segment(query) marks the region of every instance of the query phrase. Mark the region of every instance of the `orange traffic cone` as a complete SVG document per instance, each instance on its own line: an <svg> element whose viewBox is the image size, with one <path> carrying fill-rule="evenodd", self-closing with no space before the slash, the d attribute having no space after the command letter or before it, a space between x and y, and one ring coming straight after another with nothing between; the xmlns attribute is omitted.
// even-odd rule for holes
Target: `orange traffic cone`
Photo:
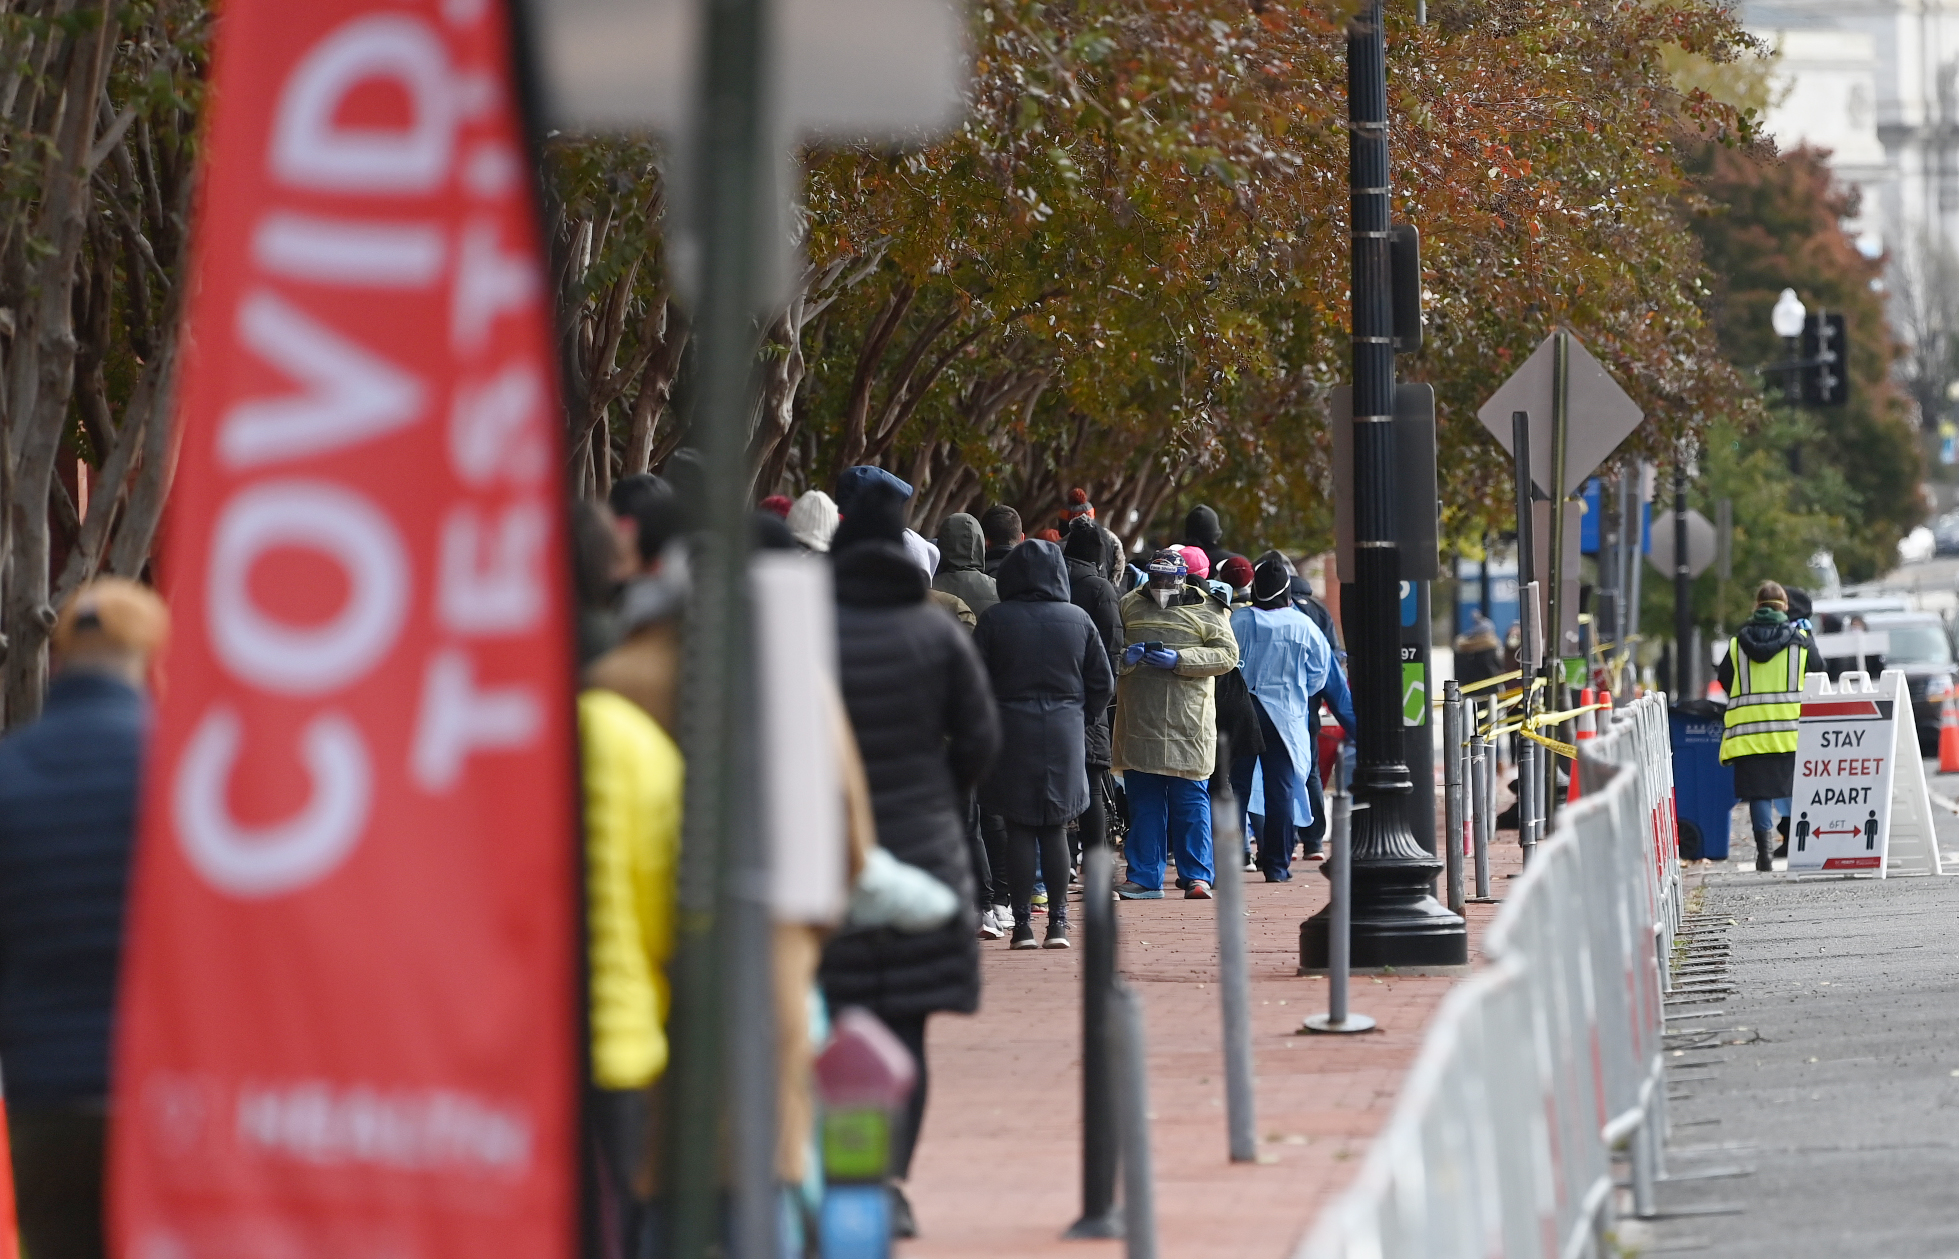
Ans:
<svg viewBox="0 0 1959 1259"><path fill-rule="evenodd" d="M1596 737L1595 713L1591 710L1579 713L1575 723L1575 741L1580 748L1584 742ZM1580 775L1576 757L1571 764L1567 802L1575 801L1580 798ZM1588 707L1595 702L1593 690L1588 687L1582 689L1580 695L1580 707Z"/></svg>
<svg viewBox="0 0 1959 1259"><path fill-rule="evenodd" d="M1939 743L1940 774L1959 772L1959 708L1949 693L1942 707Z"/></svg>

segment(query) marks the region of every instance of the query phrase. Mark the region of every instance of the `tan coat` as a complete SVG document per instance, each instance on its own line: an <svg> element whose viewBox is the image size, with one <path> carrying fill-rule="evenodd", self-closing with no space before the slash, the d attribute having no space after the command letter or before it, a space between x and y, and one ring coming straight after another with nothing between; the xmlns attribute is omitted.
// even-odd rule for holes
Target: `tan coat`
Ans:
<svg viewBox="0 0 1959 1259"><path fill-rule="evenodd" d="M1118 662L1116 713L1112 742L1113 767L1200 781L1211 777L1216 756L1215 677L1238 666L1239 648L1224 613L1209 601L1159 608L1145 588L1130 593L1119 602L1125 645L1155 641L1179 652L1181 661L1174 670Z"/></svg>

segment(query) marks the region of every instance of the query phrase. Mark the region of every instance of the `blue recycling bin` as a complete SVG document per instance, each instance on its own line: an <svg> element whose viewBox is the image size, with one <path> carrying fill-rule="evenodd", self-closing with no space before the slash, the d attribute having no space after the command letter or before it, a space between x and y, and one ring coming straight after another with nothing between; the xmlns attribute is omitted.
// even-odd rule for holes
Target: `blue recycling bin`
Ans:
<svg viewBox="0 0 1959 1259"><path fill-rule="evenodd" d="M1736 803L1733 767L1720 763L1720 748L1724 726L1724 709L1706 701L1691 701L1670 710L1670 730L1682 859L1727 860L1729 853L1729 830L1732 811Z"/></svg>

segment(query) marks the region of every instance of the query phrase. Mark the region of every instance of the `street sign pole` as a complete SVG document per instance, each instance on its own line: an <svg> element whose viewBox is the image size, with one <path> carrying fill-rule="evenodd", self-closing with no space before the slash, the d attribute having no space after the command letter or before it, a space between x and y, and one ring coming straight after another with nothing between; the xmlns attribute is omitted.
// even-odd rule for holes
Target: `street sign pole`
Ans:
<svg viewBox="0 0 1959 1259"><path fill-rule="evenodd" d="M1564 626L1565 525L1568 495L1566 488L1570 430L1569 399L1569 335L1561 330L1555 333L1552 366L1552 400L1553 414L1551 486L1547 487L1552 497L1547 633L1548 650L1546 654L1547 702L1556 712L1567 710ZM1546 793L1540 815L1550 819L1561 802L1557 791L1555 772L1546 772L1543 785ZM1554 771L1555 763L1547 759L1547 765Z"/></svg>
<svg viewBox="0 0 1959 1259"><path fill-rule="evenodd" d="M692 166L693 222L702 251L696 334L698 381L691 431L703 462L702 495L690 507L701 530L693 599L685 641L684 739L688 768L676 938L673 1060L667 1089L672 1109L666 1165L672 1256L701 1259L724 1248L743 1259L767 1259L777 1253L775 1068L767 854L757 799L756 717L748 597L747 425L752 379L752 325L768 286L776 161L766 73L771 0L704 0ZM726 1243L722 1235L723 1167L732 1172ZM716 1157L726 1115L727 1160Z"/></svg>
<svg viewBox="0 0 1959 1259"><path fill-rule="evenodd" d="M1675 609L1674 676L1672 680L1675 704L1692 698L1691 689L1694 679L1694 663L1692 656L1691 572L1689 558L1686 458L1686 446L1684 440L1677 451L1674 469L1674 585Z"/></svg>

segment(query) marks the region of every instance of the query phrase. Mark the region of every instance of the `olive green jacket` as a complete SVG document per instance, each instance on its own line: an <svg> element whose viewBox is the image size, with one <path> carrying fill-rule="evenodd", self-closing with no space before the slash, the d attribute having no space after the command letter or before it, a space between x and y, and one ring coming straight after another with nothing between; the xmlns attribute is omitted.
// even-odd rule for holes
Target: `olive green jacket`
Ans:
<svg viewBox="0 0 1959 1259"><path fill-rule="evenodd" d="M1112 748L1114 767L1201 781L1211 775L1216 754L1216 727L1213 678L1238 666L1239 650L1224 609L1210 599L1160 609L1144 587L1120 600L1124 645L1155 641L1179 652L1181 661L1174 670L1118 662L1118 686Z"/></svg>

